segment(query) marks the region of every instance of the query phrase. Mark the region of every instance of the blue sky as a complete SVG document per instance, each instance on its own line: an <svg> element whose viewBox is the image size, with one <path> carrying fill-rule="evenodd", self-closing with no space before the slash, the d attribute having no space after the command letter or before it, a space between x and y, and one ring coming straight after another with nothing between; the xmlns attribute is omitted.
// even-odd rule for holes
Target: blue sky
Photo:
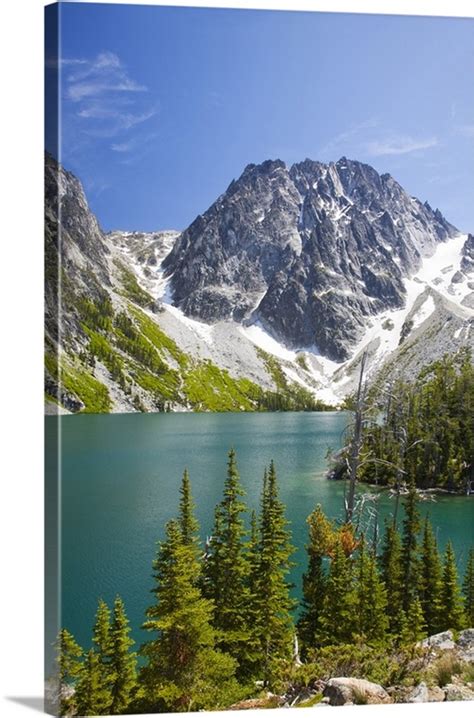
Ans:
<svg viewBox="0 0 474 718"><path fill-rule="evenodd" d="M61 62L62 130L61 159L83 182L90 205L105 229L146 230L187 227L197 214L204 212L249 163L277 157L290 164L308 157L329 162L344 155L372 164L379 172L389 172L412 194L438 208L462 230L474 232L474 20L319 13L228 10L61 3ZM52 74L54 62L46 62Z"/></svg>

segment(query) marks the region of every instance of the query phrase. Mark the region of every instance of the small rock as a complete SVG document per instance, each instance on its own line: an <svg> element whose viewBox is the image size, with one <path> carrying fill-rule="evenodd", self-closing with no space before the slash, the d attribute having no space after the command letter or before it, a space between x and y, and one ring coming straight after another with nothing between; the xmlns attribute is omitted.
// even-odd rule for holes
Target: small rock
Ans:
<svg viewBox="0 0 474 718"><path fill-rule="evenodd" d="M463 273L459 271L456 271L454 275L453 275L451 279L451 283L462 283L465 279L465 277Z"/></svg>
<svg viewBox="0 0 474 718"><path fill-rule="evenodd" d="M451 683L444 686L444 691L446 696L445 701L470 701L474 700L474 691L466 686Z"/></svg>
<svg viewBox="0 0 474 718"><path fill-rule="evenodd" d="M428 702L442 702L446 700L446 695L444 690L437 686L432 686L428 688Z"/></svg>
<svg viewBox="0 0 474 718"><path fill-rule="evenodd" d="M330 679L325 687L323 695L328 698L330 705L338 705L359 704L363 703L370 704L380 704L391 703L392 700L385 689L381 686L366 680L349 677L340 677Z"/></svg>
<svg viewBox="0 0 474 718"><path fill-rule="evenodd" d="M414 687L411 691L406 697L405 702L409 703L428 702L429 697L427 684L423 682L418 685Z"/></svg>

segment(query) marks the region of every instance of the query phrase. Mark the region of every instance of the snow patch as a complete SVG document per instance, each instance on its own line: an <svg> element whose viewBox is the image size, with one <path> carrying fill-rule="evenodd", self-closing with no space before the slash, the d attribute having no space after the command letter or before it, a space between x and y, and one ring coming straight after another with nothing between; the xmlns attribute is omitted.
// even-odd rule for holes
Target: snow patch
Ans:
<svg viewBox="0 0 474 718"><path fill-rule="evenodd" d="M424 301L415 314L412 320L413 322L412 329L417 329L435 310L436 306L432 295L429 295Z"/></svg>
<svg viewBox="0 0 474 718"><path fill-rule="evenodd" d="M290 350L276 340L267 332L263 328L260 323L256 322L256 323L246 327L242 326L238 327L241 334L242 334L258 347L263 350L276 356L281 359L289 361L294 361L296 357L296 352Z"/></svg>
<svg viewBox="0 0 474 718"><path fill-rule="evenodd" d="M180 309L170 304L166 304L166 308L170 314L171 314L194 333L198 337L210 345L214 344L213 326L187 317Z"/></svg>

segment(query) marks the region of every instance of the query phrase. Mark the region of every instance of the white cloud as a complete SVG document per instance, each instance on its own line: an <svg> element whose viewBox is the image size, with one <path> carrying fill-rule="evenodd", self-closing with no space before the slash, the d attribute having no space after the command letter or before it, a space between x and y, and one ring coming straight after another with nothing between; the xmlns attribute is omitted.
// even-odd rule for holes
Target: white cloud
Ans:
<svg viewBox="0 0 474 718"><path fill-rule="evenodd" d="M129 140L131 141L120 143L116 143L111 145L111 149L116 152L122 153L129 152L135 146L135 142L133 140Z"/></svg>
<svg viewBox="0 0 474 718"><path fill-rule="evenodd" d="M456 129L457 133L467 137L474 137L474 124L465 124L467 125L462 125L457 127Z"/></svg>
<svg viewBox="0 0 474 718"><path fill-rule="evenodd" d="M59 67L75 65L83 65L88 64L88 61L83 59L66 58L48 57L45 60L45 67L52 69L58 69Z"/></svg>
<svg viewBox="0 0 474 718"><path fill-rule="evenodd" d="M79 68L67 73L65 78L67 87L67 97L74 102L79 102L86 98L97 98L109 93L126 92L145 92L147 88L131 78L117 55L109 51L99 53L95 59L91 61L73 59L61 61L65 66L70 65L75 68L79 64Z"/></svg>
<svg viewBox="0 0 474 718"><path fill-rule="evenodd" d="M353 148L356 143L360 140L360 136L368 129L372 129L378 126L378 120L375 118L369 118L369 119L353 125L346 130L331 138L319 151L319 156L326 158L328 157L333 160L337 159L336 155L347 152L350 152L349 148Z"/></svg>
<svg viewBox="0 0 474 718"><path fill-rule="evenodd" d="M410 136L403 136L391 136L384 139L371 141L366 144L366 149L367 153L373 156L394 155L400 155L434 147L438 145L438 140L435 136L424 138L414 138Z"/></svg>
<svg viewBox="0 0 474 718"><path fill-rule="evenodd" d="M75 144L79 138L89 138L89 143L96 143L103 139L116 138L116 142L109 148L116 152L130 151L136 143L131 133L133 128L146 122L156 115L158 110L156 103L151 104L148 88L130 75L129 71L117 54L109 51L101 51L94 59L66 58L60 61L63 67L65 115L67 129L73 136L69 144Z"/></svg>

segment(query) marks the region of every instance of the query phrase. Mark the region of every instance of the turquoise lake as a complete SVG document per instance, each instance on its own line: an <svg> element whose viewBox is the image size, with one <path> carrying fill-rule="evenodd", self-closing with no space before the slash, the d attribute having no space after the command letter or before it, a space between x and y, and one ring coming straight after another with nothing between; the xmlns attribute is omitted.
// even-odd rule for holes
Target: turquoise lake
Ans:
<svg viewBox="0 0 474 718"><path fill-rule="evenodd" d="M326 513L335 519L343 516L343 484L325 479L327 450L340 448L349 414L331 413L182 414L83 415L46 418L47 438L56 434L60 422L62 477L60 495L62 546L61 558L62 622L83 646L88 646L98 598L111 602L117 592L123 597L136 641L140 644L145 636L140 629L145 609L151 601L151 566L158 540L162 538L165 522L176 515L179 485L184 467L189 469L203 539L211 530L214 506L219 501L226 472L227 452L232 445L237 453L238 465L250 509L258 507L263 470L272 458L275 462L283 501L286 505L296 550L292 574L295 596L300 592L301 575L305 567L306 518L317 503L321 503ZM429 512L442 547L449 537L454 543L461 570L469 547L474 541L474 497L437 497L435 501L421 502L422 513ZM369 502L369 506L377 506L380 524L393 511L394 501L386 492L379 492L377 502ZM374 493L371 487L359 487L359 493Z"/></svg>

